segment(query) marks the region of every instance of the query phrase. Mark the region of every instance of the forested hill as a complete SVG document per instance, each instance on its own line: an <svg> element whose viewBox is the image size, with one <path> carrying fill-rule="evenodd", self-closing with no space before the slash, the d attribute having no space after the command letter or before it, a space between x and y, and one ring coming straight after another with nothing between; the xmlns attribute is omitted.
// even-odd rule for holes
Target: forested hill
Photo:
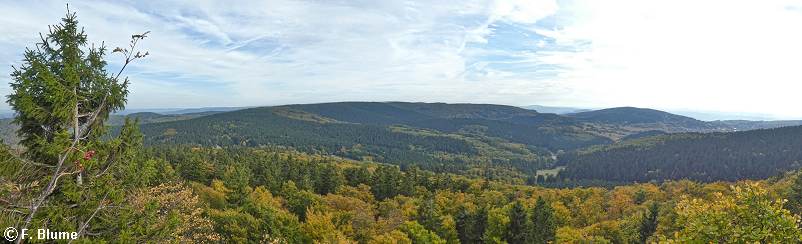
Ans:
<svg viewBox="0 0 802 244"><path fill-rule="evenodd" d="M181 120L142 125L147 144L189 144L203 146L285 146L308 152L337 155L360 160L371 160L402 165L415 164L427 169L451 171L469 169L471 165L484 164L508 166L527 172L552 166L552 155L592 146L602 146L618 141L658 135L665 132L702 131L724 131L712 123L650 109L620 108L578 113L567 116L543 113L511 106L482 104L466 104L381 102L341 102L336 103L310 104L252 108ZM674 136L666 135L666 143L677 143L676 147L707 142L675 141ZM661 171L662 178L674 178L689 175L685 172L673 174ZM671 157L653 155L656 162L673 162ZM629 176L610 177L619 180L639 180L646 179ZM576 177L597 178L591 175L583 175L579 170L575 172ZM705 175L696 178L725 179L720 176ZM711 134L709 138L730 137L723 134ZM576 162L581 164L583 159L592 155L585 155ZM721 139L733 144L729 139ZM750 172L759 175L769 174Z"/></svg>
<svg viewBox="0 0 802 244"><path fill-rule="evenodd" d="M740 132L699 134L695 133L672 134L643 138L565 156L560 160L568 166L561 176L577 180L601 180L623 182L643 182L681 179L685 178L706 182L722 180L757 179L766 178L793 169L802 168L802 126L764 129Z"/></svg>
<svg viewBox="0 0 802 244"><path fill-rule="evenodd" d="M143 112L133 113L125 115L113 115L109 117L108 124L112 126L118 126L124 124L125 118L138 119L141 124L164 122L183 120L191 119L214 114L222 112L218 111L206 111L204 112L189 113L175 114L164 114L149 112Z"/></svg>
<svg viewBox="0 0 802 244"><path fill-rule="evenodd" d="M633 130L633 134L648 130L657 130L665 132L728 132L775 128L802 125L802 120L763 121L733 120L703 121L689 117L652 109L645 108L625 107L612 108L564 114L564 116L570 117L582 122L599 125L614 126L615 130L624 132Z"/></svg>
<svg viewBox="0 0 802 244"><path fill-rule="evenodd" d="M442 168L467 167L469 163L490 163L514 166L519 169L533 170L549 164L551 156L550 151L569 150L595 145L610 143L610 139L582 131L572 119L509 106L468 104L391 103L348 102L344 103L334 103L253 108L172 122L146 124L142 126L148 144L192 144L204 146L223 146L234 145L257 146L275 145L292 147L303 151L337 155L358 159L366 159L398 164L419 164Z"/></svg>
<svg viewBox="0 0 802 244"><path fill-rule="evenodd" d="M469 119L505 120L520 117L540 116L541 114L534 111L511 106L486 104L462 104L426 103L386 102L388 103L370 102L340 102L338 103L327 103L296 105L278 106L278 108L296 109L343 121L358 123L383 124L393 124L408 123L436 119L453 119L458 118Z"/></svg>
<svg viewBox="0 0 802 244"><path fill-rule="evenodd" d="M680 122L692 125L703 125L703 122L689 117L673 114L658 110L632 107L618 107L616 108L612 108L574 113L569 115L569 116L585 120L622 123L646 123L669 122Z"/></svg>
<svg viewBox="0 0 802 244"><path fill-rule="evenodd" d="M714 124L684 116L673 114L667 112L651 109L628 107L618 107L570 114L566 115L585 122L611 124L624 125L649 124L658 124L665 125L667 128L680 131L707 131L716 130L718 127Z"/></svg>
<svg viewBox="0 0 802 244"><path fill-rule="evenodd" d="M650 109L617 108L563 115L543 113L511 106L483 104L341 102L252 108L227 112L211 112L175 115L164 115L153 113L136 113L128 116L140 118L147 145L184 144L203 146L285 146L308 152L335 155L360 160L368 160L403 165L414 164L426 169L450 171L468 170L477 165L489 165L515 169L525 173L554 166L553 155L569 152L559 158L570 167L562 175L567 178L618 181L639 181L673 179L689 177L700 180L724 180L761 177L798 166L789 160L798 157L799 150L787 146L799 145L788 128L733 133L691 134L664 134L668 132L696 131L709 132L751 123L750 127L793 125L795 121L771 122L731 121L726 123L721 121L707 122ZM114 116L109 121L110 125L121 124L122 116ZM5 133L6 142L15 143L13 133ZM584 153L570 153L578 149Z"/></svg>

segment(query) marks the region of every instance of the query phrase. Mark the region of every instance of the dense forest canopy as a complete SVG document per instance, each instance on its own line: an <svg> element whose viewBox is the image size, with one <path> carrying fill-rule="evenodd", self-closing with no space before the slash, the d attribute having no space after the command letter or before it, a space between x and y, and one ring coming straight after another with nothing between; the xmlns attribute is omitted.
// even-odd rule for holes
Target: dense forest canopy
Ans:
<svg viewBox="0 0 802 244"><path fill-rule="evenodd" d="M656 129L631 131L617 141L605 136L607 130L618 130L606 123L616 123L620 126L652 124L661 121L685 128L711 124L653 110L625 108L579 113L566 117L499 105L421 103L373 103L350 102L254 108L171 122L143 124L142 128L148 145L175 144L189 144L201 146L286 146L306 152L333 155L359 160L368 160L405 166L413 165L438 172L464 173L472 168L479 167L530 174L560 167L560 174L552 174L552 186L580 185L592 181L619 183L690 179L708 182L720 180L762 179L800 168L799 126L736 132L670 134L665 130ZM594 119L602 122L587 122ZM618 116L618 120L609 119Z"/></svg>
<svg viewBox="0 0 802 244"><path fill-rule="evenodd" d="M686 179L708 182L722 180L733 181L741 179L760 179L781 174L786 171L799 169L802 165L802 139L802 127L801 126L730 133L698 134L674 134L643 138L624 143L586 152L580 152L566 155L561 159L567 166L564 177L576 179L596 179L626 182L641 182Z"/></svg>

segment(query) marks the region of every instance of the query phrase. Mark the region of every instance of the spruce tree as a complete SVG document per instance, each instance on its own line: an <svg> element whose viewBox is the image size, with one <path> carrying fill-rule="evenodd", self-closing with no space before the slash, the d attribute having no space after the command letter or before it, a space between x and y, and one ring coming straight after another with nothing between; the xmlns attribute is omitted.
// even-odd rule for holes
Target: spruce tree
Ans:
<svg viewBox="0 0 802 244"><path fill-rule="evenodd" d="M488 210L487 207L483 207L478 210L474 216L474 220L475 226L474 224L473 230L476 236L476 243L482 243L485 241L482 239L487 227Z"/></svg>
<svg viewBox="0 0 802 244"><path fill-rule="evenodd" d="M90 230L94 233L103 232L103 225L92 225L93 221L111 218L99 217L110 213L108 206L121 202L125 191L120 187L118 166L133 159L135 150L141 143L142 137L135 122L127 120L117 137L108 136L105 123L110 113L124 108L128 91L129 79L119 77L125 68L134 60L145 57L147 53L135 52L136 44L148 34L133 35L129 47L113 49L112 53L119 52L126 60L118 72L107 72L105 57L108 51L104 45L89 44L87 36L79 26L75 13L68 11L60 24L49 26L49 30L33 48L25 49L22 66L13 67L11 87L12 91L7 101L16 113L15 123L20 126L17 133L25 150L20 159L21 164L15 178L6 183L16 186L16 191L1 198L0 204L7 204L6 208L14 209L21 219L16 229L46 228L52 231L76 231L80 237Z"/></svg>
<svg viewBox="0 0 802 244"><path fill-rule="evenodd" d="M460 240L460 243L469 243L473 238L472 233L472 229L474 225L474 220L470 212L466 208L462 208L456 217L456 227L458 235L458 239Z"/></svg>
<svg viewBox="0 0 802 244"><path fill-rule="evenodd" d="M658 222L659 210L659 205L656 203L652 203L649 208L648 215L644 215L640 225L639 230L640 243L646 243L649 237L653 235L656 230Z"/></svg>
<svg viewBox="0 0 802 244"><path fill-rule="evenodd" d="M343 177L336 167L336 166L331 163L318 163L318 166L316 166L317 175L315 183L315 192L321 195L325 195L330 193L334 193L338 187L342 185L344 180Z"/></svg>
<svg viewBox="0 0 802 244"><path fill-rule="evenodd" d="M800 171L795 175L794 182L790 188L790 191L787 197L788 202L785 204L785 208L792 212L793 214L802 215L802 171Z"/></svg>
<svg viewBox="0 0 802 244"><path fill-rule="evenodd" d="M421 204L418 209L417 222L424 226L427 229L433 231L438 232L442 224L440 217L438 213L432 197L423 200Z"/></svg>
<svg viewBox="0 0 802 244"><path fill-rule="evenodd" d="M555 241L556 227L554 212L551 206L546 203L543 199L539 197L533 210L531 217L530 240L529 238L528 243L546 243Z"/></svg>
<svg viewBox="0 0 802 244"><path fill-rule="evenodd" d="M528 222L527 224L528 218L526 209L520 201L516 201L510 210L509 215L510 221L508 225L506 237L506 241L511 244L521 244L526 243L526 239L528 234L527 230Z"/></svg>
<svg viewBox="0 0 802 244"><path fill-rule="evenodd" d="M382 200L388 198L393 197L399 194L399 184L401 181L403 176L398 168L393 166L380 166L375 172L373 176L374 177L373 182L371 189L374 195L377 199Z"/></svg>
<svg viewBox="0 0 802 244"><path fill-rule="evenodd" d="M473 213L466 209L462 209L456 217L458 236L460 243L483 243L482 238L487 225L487 210L484 208L480 208Z"/></svg>

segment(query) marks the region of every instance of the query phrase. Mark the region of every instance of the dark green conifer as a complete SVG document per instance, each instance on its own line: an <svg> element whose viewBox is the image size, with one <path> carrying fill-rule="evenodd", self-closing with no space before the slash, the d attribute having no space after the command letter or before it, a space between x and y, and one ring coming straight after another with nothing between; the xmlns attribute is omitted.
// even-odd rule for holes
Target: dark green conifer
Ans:
<svg viewBox="0 0 802 244"><path fill-rule="evenodd" d="M94 233L104 232L105 225L92 223L99 221L110 221L114 218L98 218L108 210L107 206L122 202L125 192L122 188L120 165L132 161L136 150L141 144L142 137L135 122L127 119L117 138L108 136L105 123L110 113L124 108L130 80L120 75L131 62L149 54L135 51L136 45L148 34L133 35L130 45L125 48L115 48L111 53L121 53L124 57L124 63L118 72L108 72L105 57L108 51L104 45L90 44L86 34L79 26L75 13L68 10L61 23L50 27L48 33L41 36L40 42L25 51L22 66L13 67L11 86L12 91L7 101L16 114L14 121L20 127L17 133L21 140L20 144L26 149L23 155L26 167L11 184L25 186L18 196L13 198L10 207L21 210L15 213L22 215L18 229L47 228L53 231L77 231L80 237L90 230Z"/></svg>
<svg viewBox="0 0 802 244"><path fill-rule="evenodd" d="M511 244L521 244L526 243L526 239L529 234L527 231L527 226L529 226L527 213L526 209L520 201L516 201L510 210L509 215L510 221L508 225L506 237L506 241Z"/></svg>
<svg viewBox="0 0 802 244"><path fill-rule="evenodd" d="M529 243L546 243L555 241L556 230L556 226L553 208L541 198L539 197L533 210L530 223L531 223Z"/></svg>
<svg viewBox="0 0 802 244"><path fill-rule="evenodd" d="M653 235L656 230L658 222L659 210L659 205L656 203L652 203L649 208L649 212L643 216L639 230L640 243L646 243L649 237Z"/></svg>

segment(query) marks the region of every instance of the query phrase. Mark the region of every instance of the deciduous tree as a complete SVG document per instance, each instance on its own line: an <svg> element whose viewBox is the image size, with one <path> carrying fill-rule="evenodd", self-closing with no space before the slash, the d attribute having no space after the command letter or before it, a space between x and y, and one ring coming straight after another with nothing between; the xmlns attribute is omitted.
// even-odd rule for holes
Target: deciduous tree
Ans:
<svg viewBox="0 0 802 244"><path fill-rule="evenodd" d="M784 201L771 199L767 191L757 184L753 183L747 183L739 186L733 186L733 194L716 193L715 199L711 201L686 198L677 205L676 210L679 216L677 221L683 228L675 234L680 238L672 241L684 243L796 243L802 242L802 230L796 227L800 219L782 207Z"/></svg>

